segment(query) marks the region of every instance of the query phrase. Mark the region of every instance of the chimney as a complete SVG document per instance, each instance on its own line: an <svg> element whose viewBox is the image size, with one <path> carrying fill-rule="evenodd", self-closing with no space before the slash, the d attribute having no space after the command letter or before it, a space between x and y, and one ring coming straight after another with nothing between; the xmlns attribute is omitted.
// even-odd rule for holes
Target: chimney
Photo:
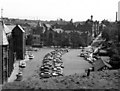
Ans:
<svg viewBox="0 0 120 91"><path fill-rule="evenodd" d="M3 8L1 8L1 20L3 17Z"/></svg>
<svg viewBox="0 0 120 91"><path fill-rule="evenodd" d="M91 21L93 21L93 15L91 15Z"/></svg>
<svg viewBox="0 0 120 91"><path fill-rule="evenodd" d="M120 21L120 0L118 3L118 21Z"/></svg>
<svg viewBox="0 0 120 91"><path fill-rule="evenodd" d="M116 23L117 21L117 15L118 13L116 11Z"/></svg>

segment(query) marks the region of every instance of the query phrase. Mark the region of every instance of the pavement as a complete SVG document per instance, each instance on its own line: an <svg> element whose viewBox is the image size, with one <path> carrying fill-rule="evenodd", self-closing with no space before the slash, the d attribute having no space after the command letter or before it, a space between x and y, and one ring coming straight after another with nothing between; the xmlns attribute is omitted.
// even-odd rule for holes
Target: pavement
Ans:
<svg viewBox="0 0 120 91"><path fill-rule="evenodd" d="M2 85L0 83L0 91L2 90Z"/></svg>
<svg viewBox="0 0 120 91"><path fill-rule="evenodd" d="M14 68L9 78L8 77L8 82L12 82L16 79L16 75L19 71L19 61L16 61L14 64Z"/></svg>
<svg viewBox="0 0 120 91"><path fill-rule="evenodd" d="M24 60L19 60L16 61L13 66L14 66L14 68L9 78L8 77L8 82L14 82L16 79L16 75L18 74L19 70L19 65L20 61L22 62L25 61L25 62L29 60L27 55Z"/></svg>

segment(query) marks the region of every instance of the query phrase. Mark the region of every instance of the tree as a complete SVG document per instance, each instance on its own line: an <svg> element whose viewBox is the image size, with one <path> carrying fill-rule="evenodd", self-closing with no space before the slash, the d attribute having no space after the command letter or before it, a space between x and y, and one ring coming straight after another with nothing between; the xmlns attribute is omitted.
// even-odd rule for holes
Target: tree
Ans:
<svg viewBox="0 0 120 91"><path fill-rule="evenodd" d="M81 46L84 46L83 38L82 37L77 31L74 31L70 33L70 37L71 45L73 48Z"/></svg>
<svg viewBox="0 0 120 91"><path fill-rule="evenodd" d="M106 28L102 31L102 37L104 40L105 38L107 42L108 41L110 37L109 34L109 30L110 29Z"/></svg>
<svg viewBox="0 0 120 91"><path fill-rule="evenodd" d="M60 46L61 44L61 33L59 33L55 32L54 35L54 41L53 41L55 46Z"/></svg>
<svg viewBox="0 0 120 91"><path fill-rule="evenodd" d="M30 34L28 35L27 36L26 41L26 45L32 45L32 35Z"/></svg>
<svg viewBox="0 0 120 91"><path fill-rule="evenodd" d="M61 34L61 45L60 43L61 47L68 46L69 46L69 34L68 34L64 32L62 33Z"/></svg>

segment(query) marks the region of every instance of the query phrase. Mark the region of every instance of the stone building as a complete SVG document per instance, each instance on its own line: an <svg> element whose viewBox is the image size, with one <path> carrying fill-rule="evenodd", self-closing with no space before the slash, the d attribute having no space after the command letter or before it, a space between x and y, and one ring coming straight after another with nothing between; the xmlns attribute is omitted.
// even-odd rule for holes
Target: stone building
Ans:
<svg viewBox="0 0 120 91"><path fill-rule="evenodd" d="M16 55L16 59L19 60L23 60L25 57L25 32L21 26L20 25L16 25L14 29L12 31L12 35L13 47L13 51Z"/></svg>
<svg viewBox="0 0 120 91"><path fill-rule="evenodd" d="M38 22L37 26L32 29L32 46L35 47L42 47L42 45L46 46L50 46L53 45L55 32L58 32L55 30L53 30L50 24L44 24L43 22L43 24L40 22Z"/></svg>
<svg viewBox="0 0 120 91"><path fill-rule="evenodd" d="M1 57L0 62L0 84L2 84L6 82L7 82L8 74L8 51L9 45L6 34L4 28L3 23L4 22L0 21L0 52L1 50L0 55L0 59Z"/></svg>
<svg viewBox="0 0 120 91"><path fill-rule="evenodd" d="M43 43L43 37L44 27L40 24L42 23L38 22L37 26L32 29L32 46L35 47L41 47Z"/></svg>
<svg viewBox="0 0 120 91"><path fill-rule="evenodd" d="M20 25L15 25L17 26L13 25L14 26L10 25L9 27L2 22L4 21L0 21L0 38L1 36L0 41L0 59L1 57L0 62L0 84L2 84L6 82L7 82L8 78L8 76L9 78L14 68L14 66L13 66L16 60L24 59L25 51L25 42L24 31Z"/></svg>

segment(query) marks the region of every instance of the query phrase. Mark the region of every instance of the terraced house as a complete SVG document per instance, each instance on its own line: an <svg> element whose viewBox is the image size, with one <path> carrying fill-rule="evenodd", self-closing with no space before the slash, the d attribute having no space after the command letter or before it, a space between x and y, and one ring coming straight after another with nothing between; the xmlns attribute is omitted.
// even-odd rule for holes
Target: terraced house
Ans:
<svg viewBox="0 0 120 91"><path fill-rule="evenodd" d="M36 28L35 26L32 30L32 46L35 47L42 47L42 45L47 45L45 46L53 45L54 39L54 34L55 32L54 31L49 24L44 24L43 22L43 24L40 22L38 22Z"/></svg>
<svg viewBox="0 0 120 91"><path fill-rule="evenodd" d="M4 29L3 23L4 22L0 21L0 84L2 84L6 82L7 81L8 73L8 49L9 45L7 37Z"/></svg>
<svg viewBox="0 0 120 91"><path fill-rule="evenodd" d="M37 26L32 29L32 46L35 47L41 47L41 46L43 42L43 33L44 27L40 24L42 23L38 22Z"/></svg>

